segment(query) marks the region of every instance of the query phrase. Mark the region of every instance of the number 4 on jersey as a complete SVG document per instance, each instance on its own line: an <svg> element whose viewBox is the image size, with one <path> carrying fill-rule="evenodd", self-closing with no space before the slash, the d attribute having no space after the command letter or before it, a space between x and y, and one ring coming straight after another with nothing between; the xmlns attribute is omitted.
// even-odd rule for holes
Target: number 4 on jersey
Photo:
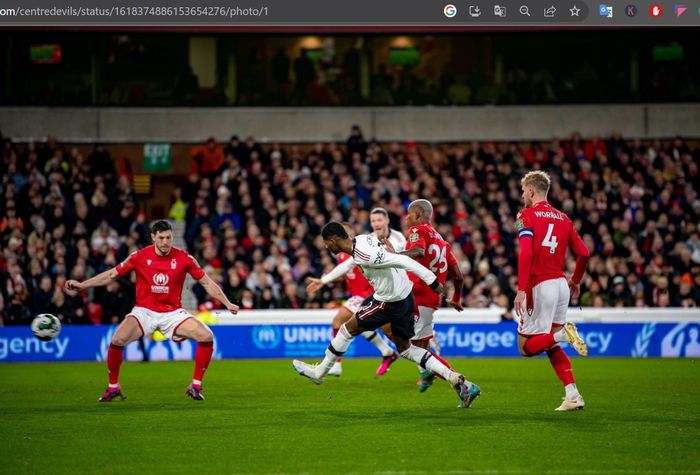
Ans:
<svg viewBox="0 0 700 475"><path fill-rule="evenodd" d="M550 254L555 254L558 244L556 236L551 235L553 234L554 224L550 223L548 226L547 232L545 237L541 244L544 247L550 247Z"/></svg>

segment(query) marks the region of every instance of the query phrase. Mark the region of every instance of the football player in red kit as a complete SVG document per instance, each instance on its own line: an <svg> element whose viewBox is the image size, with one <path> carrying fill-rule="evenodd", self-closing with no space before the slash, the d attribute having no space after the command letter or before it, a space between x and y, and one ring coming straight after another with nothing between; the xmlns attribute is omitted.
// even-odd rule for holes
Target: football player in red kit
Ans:
<svg viewBox="0 0 700 475"><path fill-rule="evenodd" d="M548 175L541 171L532 171L524 176L521 183L525 208L518 213L516 223L520 248L518 263L518 290L514 303L514 310L520 319L518 345L522 356L532 356L546 352L557 375L565 387L564 402L555 410L564 411L583 409L585 404L577 388L569 359L559 345L560 342L569 342L580 355L586 356L588 352L586 344L580 336L574 323L565 321L571 293L576 297L580 291L580 282L585 272L589 256L589 252L568 216L551 206L547 200L551 181ZM568 282L563 271L567 250L570 246L577 256L576 267L573 275Z"/></svg>
<svg viewBox="0 0 700 475"><path fill-rule="evenodd" d="M171 226L165 219L154 223L151 229L153 244L133 253L117 266L83 282L68 280L65 284L66 293L73 294L94 287L103 286L116 279L127 275L132 271L136 273L136 305L114 333L108 352L107 363L109 375L109 385L99 401L109 402L118 397L124 399L119 381L119 373L123 358L124 347L131 342L159 330L167 337L176 341L192 339L197 341L193 379L185 394L195 400L204 400L201 389L202 379L211 359L213 351L213 334L206 325L182 308L181 299L183 285L187 274L199 281L209 295L218 300L234 314L238 312L238 306L230 302L218 285L206 275L191 255L172 245L173 234Z"/></svg>
<svg viewBox="0 0 700 475"><path fill-rule="evenodd" d="M441 284L445 284L448 274L453 278L455 289L454 294L447 304L459 311L462 311L461 296L464 282L464 278L457 261L449 245L431 225L433 210L433 206L428 200L419 199L410 203L407 210L406 222L408 226L408 237L405 251L399 253L413 258L433 273ZM434 336L434 312L439 308L441 301L441 296L430 290L428 286L412 273L407 274L413 283L413 292L417 309L417 319L415 325L415 335L411 340L412 344L428 350L430 346L430 341ZM433 383L435 375L431 370L419 368L421 378L419 392L425 392Z"/></svg>

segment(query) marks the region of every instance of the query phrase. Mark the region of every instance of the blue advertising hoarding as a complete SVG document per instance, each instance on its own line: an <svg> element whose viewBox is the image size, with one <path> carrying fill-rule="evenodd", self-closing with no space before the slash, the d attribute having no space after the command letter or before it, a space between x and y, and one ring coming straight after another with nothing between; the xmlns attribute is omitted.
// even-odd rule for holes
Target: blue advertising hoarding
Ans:
<svg viewBox="0 0 700 475"><path fill-rule="evenodd" d="M579 325L580 333L588 344L590 356L633 357L700 357L700 322L648 322L644 323L587 323ZM257 325L221 325L212 327L215 337L215 358L303 358L320 359L332 337L332 330L328 324L261 324ZM104 361L115 326L66 326L54 341L42 342L35 338L28 327L0 327L0 362L57 361ZM445 356L468 357L517 357L517 326L510 321L495 324L475 323L437 323L435 328ZM169 341L148 341L145 346L152 360L192 360L195 345L188 341L180 344ZM376 349L359 336L346 353L350 357L378 357ZM126 347L126 360L139 361L143 356L137 342ZM573 354L572 348L566 348L567 353Z"/></svg>

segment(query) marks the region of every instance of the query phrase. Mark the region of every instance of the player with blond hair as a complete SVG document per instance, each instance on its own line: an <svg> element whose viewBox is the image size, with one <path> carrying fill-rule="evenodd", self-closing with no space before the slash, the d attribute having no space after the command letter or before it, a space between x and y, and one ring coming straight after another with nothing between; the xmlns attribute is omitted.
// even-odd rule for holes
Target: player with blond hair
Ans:
<svg viewBox="0 0 700 475"><path fill-rule="evenodd" d="M516 225L520 248L518 263L518 291L514 301L514 310L519 319L518 346L522 356L533 356L546 352L552 366L565 388L565 398L556 411L570 411L584 408L585 403L576 385L570 361L560 346L560 342L569 342L582 357L588 354L587 345L579 335L575 324L566 321L567 311L571 294L577 296L590 254L568 216L552 206L547 199L551 178L543 171L531 171L521 179L522 197L525 208L517 214ZM563 271L567 250L570 246L577 257L575 270L568 282Z"/></svg>

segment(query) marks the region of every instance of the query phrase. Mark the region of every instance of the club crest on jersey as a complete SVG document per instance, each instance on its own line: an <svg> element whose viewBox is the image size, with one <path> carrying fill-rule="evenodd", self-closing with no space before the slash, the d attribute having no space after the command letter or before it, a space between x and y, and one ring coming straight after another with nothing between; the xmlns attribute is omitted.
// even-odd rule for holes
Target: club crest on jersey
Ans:
<svg viewBox="0 0 700 475"><path fill-rule="evenodd" d="M524 224L522 219L519 219L516 224L517 230L519 231L523 229L524 228Z"/></svg>
<svg viewBox="0 0 700 475"><path fill-rule="evenodd" d="M176 259L173 258L171 261L171 268L172 270L176 269Z"/></svg>
<svg viewBox="0 0 700 475"><path fill-rule="evenodd" d="M417 242L419 238L418 234L416 233L412 234L411 234L409 238L410 242Z"/></svg>
<svg viewBox="0 0 700 475"><path fill-rule="evenodd" d="M158 273L153 275L153 284L155 284L151 286L151 292L154 293L164 294L169 293L169 286L168 288L169 276L164 273Z"/></svg>
<svg viewBox="0 0 700 475"><path fill-rule="evenodd" d="M150 265L152 261L151 259L147 259L147 265L151 266Z"/></svg>

